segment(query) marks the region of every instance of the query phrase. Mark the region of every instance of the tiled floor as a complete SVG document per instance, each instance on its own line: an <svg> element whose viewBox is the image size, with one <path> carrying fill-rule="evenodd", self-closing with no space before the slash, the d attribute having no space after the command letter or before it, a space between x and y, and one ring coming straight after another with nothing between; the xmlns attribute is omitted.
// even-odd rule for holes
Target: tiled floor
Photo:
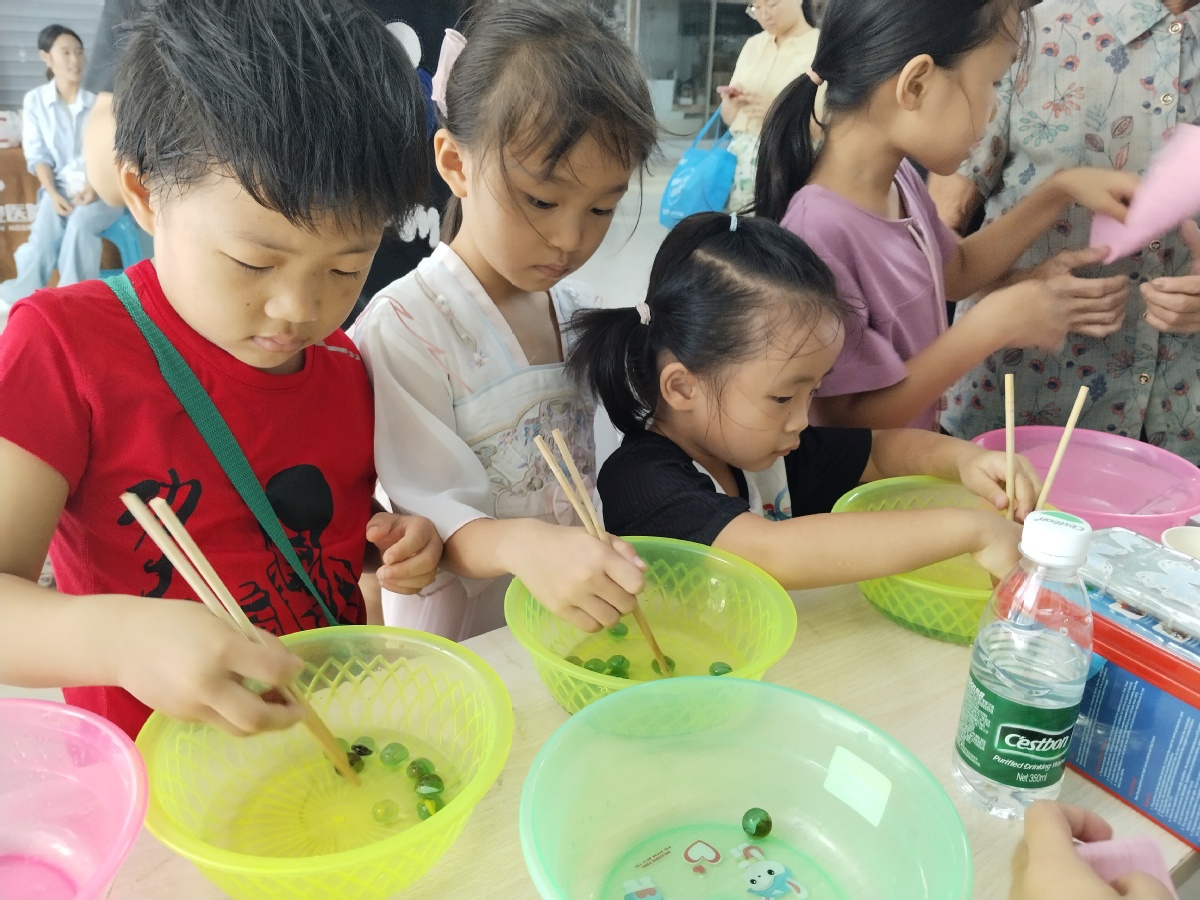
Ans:
<svg viewBox="0 0 1200 900"><path fill-rule="evenodd" d="M643 298L653 257L667 232L658 222L658 211L664 187L680 149L678 145L667 147L666 159L654 165L651 174L645 177L640 189L635 185L616 212L614 222L605 241L594 257L574 277L587 281L605 297L606 302L615 305L632 305ZM33 697L62 700L59 690L31 690L0 685L0 697ZM1200 874L1196 874L1179 889L1180 900L1200 900Z"/></svg>

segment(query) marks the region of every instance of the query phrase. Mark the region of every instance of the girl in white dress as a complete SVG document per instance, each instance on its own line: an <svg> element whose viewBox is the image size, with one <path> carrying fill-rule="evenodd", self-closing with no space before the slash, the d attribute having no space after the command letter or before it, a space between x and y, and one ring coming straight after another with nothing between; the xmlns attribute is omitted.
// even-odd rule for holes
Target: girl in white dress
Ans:
<svg viewBox="0 0 1200 900"><path fill-rule="evenodd" d="M656 145L656 126L646 82L630 49L593 14L575 5L524 0L489 6L474 19L467 39L448 31L434 88L442 126L435 136L435 163L454 195L443 226L443 244L414 271L378 293L356 324L354 334L373 379L376 402L376 461L381 487L394 507L430 517L445 541L444 575L419 597L384 593L385 622L461 639L503 625L502 597L511 573L517 575L550 610L588 631L610 626L631 609L643 582L641 564L630 546L614 538L610 547L586 535L533 443L536 436L561 428L588 483L595 484L593 405L576 391L564 372L564 327L576 310L598 304L589 288L562 280L589 260L607 233L614 209Z"/></svg>

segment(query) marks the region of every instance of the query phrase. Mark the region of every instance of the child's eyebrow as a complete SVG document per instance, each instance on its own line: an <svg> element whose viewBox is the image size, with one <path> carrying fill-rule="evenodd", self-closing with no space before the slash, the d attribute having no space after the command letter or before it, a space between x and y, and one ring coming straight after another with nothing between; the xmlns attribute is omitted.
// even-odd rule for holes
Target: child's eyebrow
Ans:
<svg viewBox="0 0 1200 900"><path fill-rule="evenodd" d="M237 239L264 249L289 255L299 255L301 251L294 248L281 244L261 235L238 232L234 232L233 237ZM333 255L358 255L373 252L377 249L377 244L366 242L348 244L335 250Z"/></svg>

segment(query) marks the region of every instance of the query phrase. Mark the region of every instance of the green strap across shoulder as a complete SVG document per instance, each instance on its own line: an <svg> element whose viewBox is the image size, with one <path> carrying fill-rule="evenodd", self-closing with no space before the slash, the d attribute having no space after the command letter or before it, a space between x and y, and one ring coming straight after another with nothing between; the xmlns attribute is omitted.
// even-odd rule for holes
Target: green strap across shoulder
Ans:
<svg viewBox="0 0 1200 900"><path fill-rule="evenodd" d="M153 351L164 377L234 486L261 526L318 603L329 625L340 624L301 564L267 496L227 424L185 360L144 310L130 281L124 273L104 280L127 311Z"/></svg>

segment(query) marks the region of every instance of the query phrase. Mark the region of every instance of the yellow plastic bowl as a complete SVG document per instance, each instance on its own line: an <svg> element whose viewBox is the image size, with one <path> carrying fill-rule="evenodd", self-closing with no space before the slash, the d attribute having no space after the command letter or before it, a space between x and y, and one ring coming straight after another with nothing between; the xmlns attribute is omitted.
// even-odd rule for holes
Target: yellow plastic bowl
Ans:
<svg viewBox="0 0 1200 900"><path fill-rule="evenodd" d="M691 674L683 664L683 653L691 652L703 667L719 659L734 667L729 676L760 681L768 668L782 658L796 635L796 613L791 598L776 581L757 567L736 556L702 545L663 538L631 537L627 539L648 565L645 588L639 602L665 655L680 660L679 675ZM593 637L551 614L518 579L507 590L504 615L514 636L530 653L536 670L558 704L572 714L599 698L636 683L656 678L648 670L649 652L631 616L625 619L630 634L611 648L637 660L628 679L593 672L566 660L583 642L605 638L605 632Z"/></svg>
<svg viewBox="0 0 1200 900"><path fill-rule="evenodd" d="M918 633L941 640L969 645L974 639L984 607L991 593L991 579L987 572L967 554L907 573L860 582L859 588L870 603L895 622ZM899 510L941 508L975 508L991 510L991 506L959 484L927 476L912 476L880 480L859 486L842 497L833 508L833 512Z"/></svg>
<svg viewBox="0 0 1200 900"><path fill-rule="evenodd" d="M453 642L415 631L371 626L344 626L291 634L282 640L309 664L301 678L311 703L337 736L351 742L363 734L377 739L379 750L390 740L401 740L417 755L430 756L446 780L446 806L424 822L416 818L416 793L402 766L392 769L383 766L377 753L365 759L360 789L345 784L303 726L237 739L208 726L178 722L155 712L136 740L147 764L151 789L146 825L163 844L191 861L218 887L235 898L388 898L423 875L454 841L474 806L495 781L511 748L513 720L509 696L498 676L477 656ZM371 808L382 799L395 799L406 818L390 826L374 822Z"/></svg>

